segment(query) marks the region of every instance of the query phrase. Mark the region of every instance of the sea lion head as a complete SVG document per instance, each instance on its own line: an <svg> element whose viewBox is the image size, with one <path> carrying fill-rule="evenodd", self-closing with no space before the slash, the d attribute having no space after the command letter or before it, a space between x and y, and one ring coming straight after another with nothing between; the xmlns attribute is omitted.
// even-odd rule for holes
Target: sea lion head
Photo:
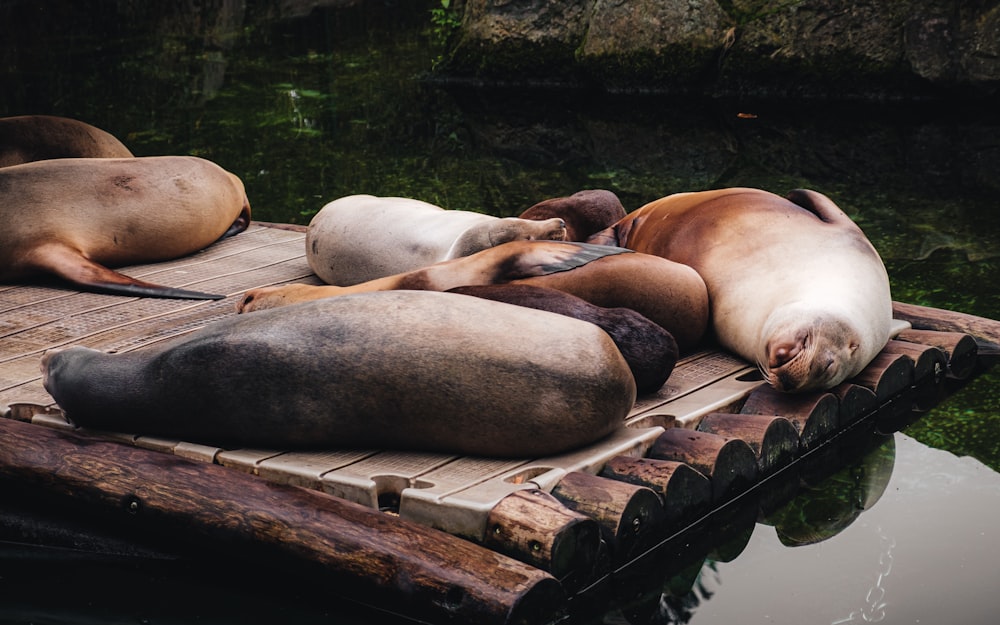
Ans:
<svg viewBox="0 0 1000 625"><path fill-rule="evenodd" d="M567 230L565 221L561 218L553 218L542 220L531 220L511 217L499 219L489 230L489 240L492 247L504 243L517 240L546 240L563 241L567 240Z"/></svg>
<svg viewBox="0 0 1000 625"><path fill-rule="evenodd" d="M862 335L848 318L827 312L812 313L798 309L785 311L781 314L772 314L763 330L757 364L768 383L778 390L792 393L829 389L854 376L868 363L864 356L870 351L862 348Z"/></svg>

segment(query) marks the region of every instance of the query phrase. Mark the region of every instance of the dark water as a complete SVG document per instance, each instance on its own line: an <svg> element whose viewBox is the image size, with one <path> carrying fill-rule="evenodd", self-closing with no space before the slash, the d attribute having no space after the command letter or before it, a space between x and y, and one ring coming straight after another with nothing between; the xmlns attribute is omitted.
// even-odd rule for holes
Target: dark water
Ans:
<svg viewBox="0 0 1000 625"><path fill-rule="evenodd" d="M303 223L327 201L353 192L416 197L442 206L511 216L542 199L590 188L611 188L629 209L672 192L728 186L756 186L780 193L797 186L826 192L862 226L886 261L896 299L1000 319L1000 124L994 103L833 104L677 100L668 96L618 97L582 92L451 87L426 78L442 48L425 2L370 2L366 8L320 10L300 18L287 16L292 2L37 2L0 0L0 116L46 112L85 120L118 135L137 155L194 154L214 160L244 178L257 220ZM716 552L667 577L663 566L636 583L636 598L624 608L605 605L594 610L592 621L613 623L778 624L869 622L979 624L995 620L1000 552L1000 375L993 370L834 475L802 490L799 497L738 536L729 554ZM252 622L283 614L299 622L372 622L386 619L369 613L349 618L343 603L305 609L295 592L256 593L262 581L250 574L240 592L205 591L214 607L201 609L181 582L146 587L145 604L101 596L85 570L72 575L80 589L63 606L26 591L0 618L6 622L210 622Z"/></svg>

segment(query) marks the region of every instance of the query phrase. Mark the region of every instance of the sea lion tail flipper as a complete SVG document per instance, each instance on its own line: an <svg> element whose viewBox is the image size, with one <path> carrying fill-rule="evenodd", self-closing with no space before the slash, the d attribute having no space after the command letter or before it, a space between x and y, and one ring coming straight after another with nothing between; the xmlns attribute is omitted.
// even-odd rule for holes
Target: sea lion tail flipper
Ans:
<svg viewBox="0 0 1000 625"><path fill-rule="evenodd" d="M79 287L83 290L91 292L159 298L212 300L223 299L225 296L159 285L142 281L114 271L87 258L72 248L61 245L46 245L36 250L28 260L27 264L37 271L56 275Z"/></svg>
<svg viewBox="0 0 1000 625"><path fill-rule="evenodd" d="M787 199L802 208L814 214L822 221L833 224L855 224L830 198L816 191L805 189L794 189L788 193Z"/></svg>

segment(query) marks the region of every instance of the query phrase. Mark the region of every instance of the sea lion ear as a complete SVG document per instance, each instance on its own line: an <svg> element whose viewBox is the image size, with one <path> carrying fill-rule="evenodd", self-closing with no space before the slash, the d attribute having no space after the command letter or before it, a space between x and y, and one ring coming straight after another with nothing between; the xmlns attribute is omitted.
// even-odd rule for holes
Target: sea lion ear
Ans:
<svg viewBox="0 0 1000 625"><path fill-rule="evenodd" d="M853 354L859 349L860 345L858 342L851 342L849 345L849 350L851 354Z"/></svg>

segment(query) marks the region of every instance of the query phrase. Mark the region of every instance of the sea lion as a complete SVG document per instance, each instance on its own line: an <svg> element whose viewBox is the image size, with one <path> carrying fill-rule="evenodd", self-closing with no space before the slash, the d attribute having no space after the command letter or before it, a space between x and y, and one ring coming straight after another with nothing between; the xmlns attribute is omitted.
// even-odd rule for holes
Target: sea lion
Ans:
<svg viewBox="0 0 1000 625"><path fill-rule="evenodd" d="M687 351L696 345L705 332L708 322L708 293L703 280L692 268L665 259L620 248L572 242L540 241L513 241L464 257L441 262L421 269L345 287L329 285L319 286L296 284L248 290L236 307L239 312L250 312L310 300L362 292L403 289L444 291L462 286L513 282L553 288L579 297L595 305L610 308L622 307L631 309L667 330L675 339L681 351Z"/></svg>
<svg viewBox="0 0 1000 625"><path fill-rule="evenodd" d="M644 205L607 230L590 237L591 242L618 245L692 266L704 278L710 295L712 328L721 344L759 366L772 387L787 392L828 389L858 374L887 343L893 316L888 276L880 257L858 226L827 197L809 189L792 191L787 199L758 189L732 188L703 192L675 194Z"/></svg>
<svg viewBox="0 0 1000 625"><path fill-rule="evenodd" d="M563 452L598 440L620 426L634 402L635 386L630 370L610 337L597 326L561 315L478 298L431 292L398 291L361 294L306 303L251 315L232 316L174 340L112 355L79 346L45 354L41 362L44 386L73 423L89 428L154 435L219 445L276 448L377 448L507 457L535 457Z"/></svg>
<svg viewBox="0 0 1000 625"><path fill-rule="evenodd" d="M555 218L562 218L566 225L566 241L585 241L592 235L613 225L627 214L617 195L610 191L598 189L580 191L567 197L552 198L541 201L523 212L519 217L523 219L540 220Z"/></svg>
<svg viewBox="0 0 1000 625"><path fill-rule="evenodd" d="M132 152L110 133L78 120L62 117L43 115L27 115L0 118L0 168L34 161L61 158L133 158Z"/></svg>
<svg viewBox="0 0 1000 625"><path fill-rule="evenodd" d="M555 289L520 283L513 283L456 287L445 292L483 298L561 314L595 324L611 336L631 370L639 394L655 392L664 384L675 366L678 356L677 343L669 332L633 310L626 308L606 308L594 305L573 295Z"/></svg>
<svg viewBox="0 0 1000 625"><path fill-rule="evenodd" d="M419 268L444 260L461 257L513 240L565 240L565 223L560 218L540 221L512 218L502 218L470 211L448 210L416 199L365 195L352 195L329 202L314 216L309 225L306 240L306 258L313 271L327 284L346 286Z"/></svg>
<svg viewBox="0 0 1000 625"><path fill-rule="evenodd" d="M121 274L105 267L167 260L185 256L248 227L251 211L241 180L210 161L186 155L121 159L72 158L47 160L0 168L0 281L20 280L41 274L53 274L84 290L125 295L171 298L216 299L224 296L154 285Z"/></svg>

